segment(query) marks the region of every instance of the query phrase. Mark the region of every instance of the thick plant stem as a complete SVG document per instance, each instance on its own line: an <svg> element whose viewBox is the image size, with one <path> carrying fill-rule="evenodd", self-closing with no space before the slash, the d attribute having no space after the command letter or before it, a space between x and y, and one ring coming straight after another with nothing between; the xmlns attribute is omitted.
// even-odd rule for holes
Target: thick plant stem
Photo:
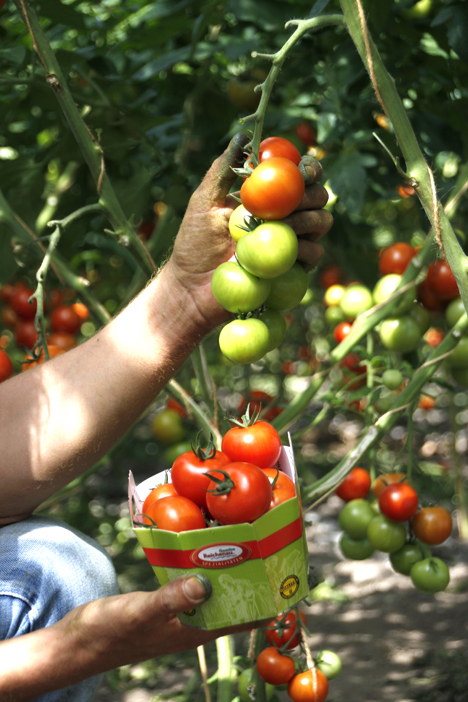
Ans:
<svg viewBox="0 0 468 702"><path fill-rule="evenodd" d="M224 636L217 639L216 643L218 662L218 687L217 702L231 702L232 698L232 691L234 675L233 661L234 653L234 644L231 636Z"/></svg>
<svg viewBox="0 0 468 702"><path fill-rule="evenodd" d="M115 234L119 236L121 243L131 243L137 252L142 266L150 276L157 270L142 242L128 222L123 212L116 194L106 174L102 150L98 143L92 136L78 111L63 74L35 12L25 0L16 0L16 5L26 24L31 34L34 47L46 73L46 82L53 90L89 168L96 185L100 203L105 210Z"/></svg>
<svg viewBox="0 0 468 702"><path fill-rule="evenodd" d="M440 204L433 175L422 153L404 107L395 87L394 81L386 69L378 52L368 32L364 14L360 0L340 0L340 4L345 17L350 34L369 74L378 99L392 123L397 140L405 161L406 176L415 189L428 218L435 231L437 241L456 279L465 308L468 312L468 259L459 243L448 218Z"/></svg>

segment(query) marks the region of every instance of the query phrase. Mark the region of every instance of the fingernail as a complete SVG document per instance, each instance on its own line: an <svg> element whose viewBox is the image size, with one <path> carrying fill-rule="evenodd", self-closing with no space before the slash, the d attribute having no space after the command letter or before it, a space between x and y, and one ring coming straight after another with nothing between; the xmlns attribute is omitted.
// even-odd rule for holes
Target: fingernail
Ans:
<svg viewBox="0 0 468 702"><path fill-rule="evenodd" d="M197 574L188 577L184 582L183 587L186 596L195 604L199 604L207 600L212 595L212 585L209 579L205 576L201 574Z"/></svg>

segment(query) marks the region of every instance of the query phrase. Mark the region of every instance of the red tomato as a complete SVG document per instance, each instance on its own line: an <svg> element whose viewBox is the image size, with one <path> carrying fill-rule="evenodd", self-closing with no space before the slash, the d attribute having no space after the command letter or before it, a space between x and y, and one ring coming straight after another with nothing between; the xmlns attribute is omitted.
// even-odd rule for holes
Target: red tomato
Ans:
<svg viewBox="0 0 468 702"><path fill-rule="evenodd" d="M411 260L416 254L415 249L410 245L404 242L398 242L384 249L380 257L379 264L379 270L381 275L396 274L402 275Z"/></svg>
<svg viewBox="0 0 468 702"><path fill-rule="evenodd" d="M260 420L249 426L235 426L228 431L223 438L222 443L222 450L233 462L238 461L252 463L260 468L272 468L278 461L281 451L281 440L277 432L271 424Z"/></svg>
<svg viewBox="0 0 468 702"><path fill-rule="evenodd" d="M23 319L34 319L37 309L37 302L34 298L30 304L29 300L34 291L30 288L25 286L15 287L15 290L10 300L10 305L16 314Z"/></svg>
<svg viewBox="0 0 468 702"><path fill-rule="evenodd" d="M272 498L269 510L282 503L296 496L296 491L294 482L283 472L274 468L263 469L269 480L273 491Z"/></svg>
<svg viewBox="0 0 468 702"><path fill-rule="evenodd" d="M327 289L334 285L341 285L343 278L342 269L337 265L330 265L322 270L319 278L319 282L322 288Z"/></svg>
<svg viewBox="0 0 468 702"><path fill-rule="evenodd" d="M441 300L451 300L460 296L457 282L452 272L450 267L446 261L442 259L436 259L428 268L426 278L429 287Z"/></svg>
<svg viewBox="0 0 468 702"><path fill-rule="evenodd" d="M436 404L436 400L431 396L424 394L422 394L419 399L418 402L418 408L421 409L425 410L429 410L434 408Z"/></svg>
<svg viewBox="0 0 468 702"><path fill-rule="evenodd" d="M67 332L55 332L49 336L47 340L48 344L60 347L65 351L69 350L77 346L77 341L75 336Z"/></svg>
<svg viewBox="0 0 468 702"><path fill-rule="evenodd" d="M1 318L4 325L10 328L15 328L18 323L20 319L16 313L11 307L7 305L2 309L1 314Z"/></svg>
<svg viewBox="0 0 468 702"><path fill-rule="evenodd" d="M42 350L38 360L33 360L33 356L27 355L24 359L22 367L22 372L45 362L45 357L44 350ZM61 347L49 345L48 350L50 359L51 359L58 355L60 355L65 352Z"/></svg>
<svg viewBox="0 0 468 702"><path fill-rule="evenodd" d="M286 684L292 678L295 673L295 665L294 661L291 657L283 655L273 646L263 649L257 658L256 663L258 674L265 682L276 686Z"/></svg>
<svg viewBox="0 0 468 702"><path fill-rule="evenodd" d="M89 311L86 305L80 302L76 302L71 305L71 306L76 313L80 319L81 323L82 323L86 322L89 318Z"/></svg>
<svg viewBox="0 0 468 702"><path fill-rule="evenodd" d="M177 493L172 483L165 483L158 486L153 489L146 498L143 504L142 513L146 515L147 511L154 502L160 499L167 497L176 496ZM142 523L150 525L153 523L145 517Z"/></svg>
<svg viewBox="0 0 468 702"><path fill-rule="evenodd" d="M365 365L360 365L362 359L355 353L352 352L347 354L340 363L340 366L346 369L350 373L360 377L348 387L353 390L362 387L366 381L365 377L367 373ZM346 377L346 382L349 382L350 378Z"/></svg>
<svg viewBox="0 0 468 702"><path fill-rule="evenodd" d="M350 332L352 327L352 323L345 321L343 321L336 326L333 332L334 339L337 343L341 343L346 337Z"/></svg>
<svg viewBox="0 0 468 702"><path fill-rule="evenodd" d="M258 166L242 185L240 193L241 202L251 214L264 220L282 220L294 211L301 201L305 191L305 185L303 177L297 166L287 159L280 157L274 157L265 161Z"/></svg>
<svg viewBox="0 0 468 702"><path fill-rule="evenodd" d="M317 134L316 130L311 127L306 121L301 121L295 128L295 132L301 141L307 146L311 146L316 145L317 141Z"/></svg>
<svg viewBox="0 0 468 702"><path fill-rule="evenodd" d="M185 409L178 401L171 397L167 398L166 407L168 409L174 410L176 412L184 419L187 417L187 413Z"/></svg>
<svg viewBox="0 0 468 702"><path fill-rule="evenodd" d="M379 496L379 509L384 516L393 521L402 522L410 519L416 513L418 506L418 496L415 490L407 483L396 483L386 487Z"/></svg>
<svg viewBox="0 0 468 702"><path fill-rule="evenodd" d="M16 325L14 332L15 340L18 346L23 346L27 348L32 349L37 341L38 337L33 320L22 320Z"/></svg>
<svg viewBox="0 0 468 702"><path fill-rule="evenodd" d="M281 137L270 137L265 139L260 143L259 152L259 159L260 163L273 157L282 157L292 161L295 165L299 165L301 159L301 155L295 146L289 141Z"/></svg>
<svg viewBox="0 0 468 702"><path fill-rule="evenodd" d="M4 350L0 349L0 383L4 381L13 376L14 372L14 368L11 360L7 353Z"/></svg>
<svg viewBox="0 0 468 702"><path fill-rule="evenodd" d="M437 327L433 327L428 330L425 335L424 339L427 344L432 347L437 347L443 340L445 336L443 330Z"/></svg>
<svg viewBox="0 0 468 702"><path fill-rule="evenodd" d="M293 702L324 702L328 693L328 681L325 675L316 667L295 675L288 684L287 692Z"/></svg>
<svg viewBox="0 0 468 702"><path fill-rule="evenodd" d="M272 404L274 400L272 396L262 391L256 390L251 390L248 401L246 401L244 396L243 396L239 405L239 411L241 415L245 413L247 406L250 406L251 416L255 410L260 411L261 409L261 418L266 421L271 421L283 412L283 408L276 406L266 406Z"/></svg>
<svg viewBox="0 0 468 702"><path fill-rule="evenodd" d="M50 316L50 327L56 332L60 331L75 334L79 331L82 323L80 318L71 305L61 305L55 308L54 308Z"/></svg>
<svg viewBox="0 0 468 702"><path fill-rule="evenodd" d="M442 543L451 535L452 529L452 518L449 512L442 507L438 506L424 507L416 513L411 523L411 527L414 534L419 540L427 544L434 545L438 545Z"/></svg>
<svg viewBox="0 0 468 702"><path fill-rule="evenodd" d="M211 477L218 479L210 481L206 498L206 504L209 512L220 524L237 524L246 522L251 523L267 512L270 506L272 495L271 485L265 473L254 464L243 462L233 462L223 468L223 473L216 471L211 471Z"/></svg>
<svg viewBox="0 0 468 702"><path fill-rule="evenodd" d="M218 469L223 469L232 462L229 457L220 451L215 451L214 446L212 451L206 454L201 450L184 452L175 460L172 466L171 473L172 481L177 493L191 500L201 508L206 510L207 502L207 490L211 482L211 478L206 472Z"/></svg>
<svg viewBox="0 0 468 702"><path fill-rule="evenodd" d="M355 467L350 472L336 490L336 495L346 502L348 502L355 499L364 498L368 495L371 485L371 479L369 473L364 469L359 467Z"/></svg>
<svg viewBox="0 0 468 702"><path fill-rule="evenodd" d="M267 639L271 646L274 646L279 649L287 650L291 650L298 646L300 642L300 626L297 621L296 611L294 609L284 614L284 613L275 618L268 626L265 631ZM299 616L305 626L307 621L303 612L299 610Z"/></svg>
<svg viewBox="0 0 468 702"><path fill-rule="evenodd" d="M181 532L206 528L206 523L203 515L200 509L194 502L183 496L176 495L161 498L155 501L150 505L145 513L147 517L151 518L159 529L180 533Z"/></svg>
<svg viewBox="0 0 468 702"><path fill-rule="evenodd" d="M373 487L373 491L376 498L379 498L384 489L389 485L406 481L406 474L401 472L395 472L393 473L388 473L380 475L374 482Z"/></svg>
<svg viewBox="0 0 468 702"><path fill-rule="evenodd" d="M412 186L408 185L400 185L397 189L399 195L403 198L408 198L414 196L416 193L415 189Z"/></svg>
<svg viewBox="0 0 468 702"><path fill-rule="evenodd" d="M434 293L430 287L426 277L417 287L417 300L428 310L434 312L440 312L445 309L446 305L439 296Z"/></svg>
<svg viewBox="0 0 468 702"><path fill-rule="evenodd" d="M138 228L137 233L146 241L148 241L154 231L155 227L155 219L151 220L146 220L142 221Z"/></svg>

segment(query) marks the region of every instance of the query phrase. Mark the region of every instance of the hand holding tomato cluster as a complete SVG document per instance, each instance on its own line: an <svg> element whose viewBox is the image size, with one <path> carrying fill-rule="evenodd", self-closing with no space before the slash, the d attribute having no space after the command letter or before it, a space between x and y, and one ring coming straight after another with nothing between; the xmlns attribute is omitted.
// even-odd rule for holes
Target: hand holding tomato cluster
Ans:
<svg viewBox="0 0 468 702"><path fill-rule="evenodd" d="M281 439L271 424L258 420L258 411L250 415L249 408L240 421L232 420L236 425L223 436L222 451L217 451L211 439L206 449L201 448L198 438L191 451L184 452L174 461L171 471L171 482L153 489L143 504L143 523L176 532L204 528L208 526L234 524L254 521L271 509L296 495L295 483L276 467L281 451Z"/></svg>
<svg viewBox="0 0 468 702"><path fill-rule="evenodd" d="M299 167L301 156L291 143L279 137L272 137L261 142L259 154L259 165L248 173L240 192L242 204L234 210L230 218L229 228L236 245L235 259L224 262L214 270L211 286L214 297L223 309L240 316L222 329L219 340L221 352L235 363L253 363L281 344L286 332L286 323L281 312L293 308L300 302L307 290L307 276L304 268L297 260L299 252L299 241L294 229L285 219L303 202L305 191L304 177Z"/></svg>
<svg viewBox="0 0 468 702"><path fill-rule="evenodd" d="M370 491L371 483L369 474L363 468L354 468L335 491L346 503L339 515L339 522L344 532L340 540L340 549L345 557L355 560L363 560L371 556L375 549L389 554L391 565L396 572L410 577L417 588L429 592L437 592L446 589L450 579L449 570L442 560L432 556L428 545L439 545L449 537L452 531L452 518L448 511L438 506L420 508L417 492L406 480L406 474L397 472L385 474L376 479L373 488L374 497L378 500L378 506L365 499ZM411 533L408 539L407 530Z"/></svg>

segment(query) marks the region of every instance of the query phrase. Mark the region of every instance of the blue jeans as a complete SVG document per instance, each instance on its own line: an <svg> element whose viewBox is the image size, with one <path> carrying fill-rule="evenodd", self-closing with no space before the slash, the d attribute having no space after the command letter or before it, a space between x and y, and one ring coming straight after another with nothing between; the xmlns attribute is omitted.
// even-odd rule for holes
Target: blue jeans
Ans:
<svg viewBox="0 0 468 702"><path fill-rule="evenodd" d="M26 634L51 625L63 618L74 607L96 599L118 593L115 571L106 552L93 540L59 521L48 517L32 516L22 521L0 528L0 639L2 640ZM101 679L100 675L64 689L37 697L37 702L88 702L92 699Z"/></svg>

